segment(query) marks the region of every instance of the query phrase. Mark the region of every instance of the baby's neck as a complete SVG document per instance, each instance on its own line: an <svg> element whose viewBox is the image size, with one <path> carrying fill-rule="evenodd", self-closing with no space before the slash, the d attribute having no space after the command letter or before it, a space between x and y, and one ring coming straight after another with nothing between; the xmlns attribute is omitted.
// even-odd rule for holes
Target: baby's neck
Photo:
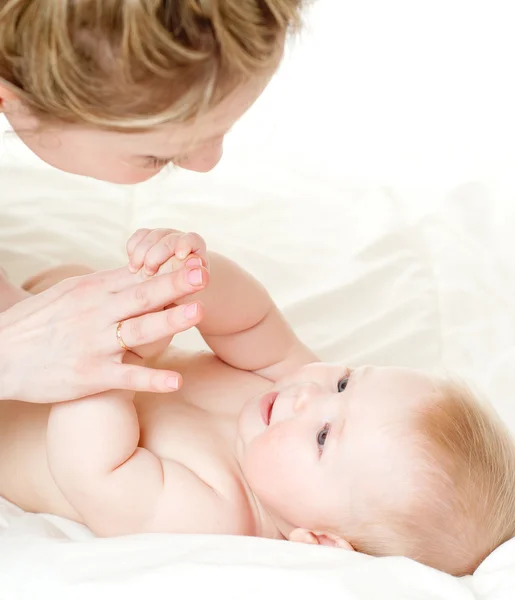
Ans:
<svg viewBox="0 0 515 600"><path fill-rule="evenodd" d="M246 481L245 482L249 502L253 514L254 524L254 536L259 537L273 539L286 539L282 532L283 528L277 523L277 519L267 511L256 495L251 490Z"/></svg>
<svg viewBox="0 0 515 600"><path fill-rule="evenodd" d="M272 539L277 539L281 540L288 539L291 532L295 528L279 517L269 512L263 505L255 494L250 489L250 499L254 515L255 527L255 536Z"/></svg>

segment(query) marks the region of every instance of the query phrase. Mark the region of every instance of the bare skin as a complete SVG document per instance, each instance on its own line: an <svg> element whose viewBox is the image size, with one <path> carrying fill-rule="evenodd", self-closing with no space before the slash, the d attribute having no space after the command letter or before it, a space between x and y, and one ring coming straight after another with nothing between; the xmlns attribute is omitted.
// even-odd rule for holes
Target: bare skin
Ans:
<svg viewBox="0 0 515 600"><path fill-rule="evenodd" d="M53 513L85 524L98 535L109 536L145 532L203 533L258 536L352 548L341 533L352 522L355 506L365 506L387 496L396 504L409 499L414 487L411 475L413 452L396 436L397 426L435 390L430 377L409 369L361 367L352 371L342 365L321 363L296 337L263 287L235 264L215 254L209 254L210 282L204 290L177 302L198 304L199 330L213 352L190 353L154 347L157 356L149 363L157 367L177 369L184 376L182 389L165 395L114 390L84 399L47 406L6 401L0 404L0 494L28 511ZM138 255L167 259L164 249L175 250L174 234L153 234L136 234L135 250L129 242L130 263L155 270ZM41 290L72 274L60 269L31 282L32 291ZM131 361L140 365L142 359L132 355ZM143 277L140 269L133 277Z"/></svg>
<svg viewBox="0 0 515 600"><path fill-rule="evenodd" d="M141 299L164 297L161 308L189 289L185 283L164 278L151 284L152 289L142 285L133 289L120 287L124 279L113 280L112 273L80 277L73 284L56 288L37 298L31 298L0 314L0 402L13 398L24 402L49 403L84 397L106 390L130 386L133 391L167 392L180 386L180 373L158 372L148 369L122 366L125 354L116 343L114 335L118 321L133 317L139 320L139 328L145 335L145 343L151 343L174 335L193 324L184 322L180 311L172 315L160 312L160 324L149 314L138 314ZM248 78L216 105L189 122L167 123L140 131L123 132L107 130L81 123L64 123L34 115L14 87L0 79L0 113L4 114L13 130L31 151L48 164L62 171L115 183L132 184L148 180L170 163L188 170L203 172L213 169L221 159L225 135L264 91L280 62L284 44L284 39L278 45L276 58L267 70ZM25 378L25 370L30 370L32 378ZM82 302L88 295L87 306ZM0 286L4 276L0 273ZM0 305L6 301L0 297Z"/></svg>
<svg viewBox="0 0 515 600"><path fill-rule="evenodd" d="M232 367L210 352L187 353L168 346L158 357L145 361L147 366L172 365L182 369L183 385L179 391L168 394L113 392L109 401L115 398L133 399L140 428L139 447L147 449L162 462L166 471L166 464L180 465L185 473L194 473L201 486L193 485L192 494L185 495L176 505L175 516L168 515L165 524L161 518L147 529L161 531L226 533L277 538L283 537L268 515L263 512L245 480L236 455L238 417L248 400L264 393L273 386L270 379L248 371ZM27 511L56 514L86 524L102 536L138 530L129 523L117 524L113 530L84 517L64 495L51 471L48 459L48 421L53 405L38 405L4 400L0 405L0 494ZM88 272L86 268L74 266L54 269L32 279L25 287L34 293L42 292L63 279ZM283 335L289 343L294 340L301 364L316 358L285 328ZM3 284L9 292L9 302L14 303L26 297L27 291L16 289L4 279ZM202 508L188 506L196 488Z"/></svg>
<svg viewBox="0 0 515 600"><path fill-rule="evenodd" d="M236 439L238 415L247 400L271 388L271 382L258 375L232 368L210 353L187 354L171 348L158 359L160 363L182 372L184 383L180 390L170 394L137 394L134 400L141 430L140 446L147 448L164 461L180 462L221 493L236 507L238 518L225 523L224 532L252 536L281 537L275 527L263 532L252 494L245 482L235 454L234 443ZM46 433L50 406L13 402L5 402L0 405L0 494L27 511L57 514L79 522L83 520L62 494L50 472L47 459ZM184 525L183 532L205 532L214 516L211 511L204 512L191 519L183 518L175 520L174 531L180 531L180 523Z"/></svg>

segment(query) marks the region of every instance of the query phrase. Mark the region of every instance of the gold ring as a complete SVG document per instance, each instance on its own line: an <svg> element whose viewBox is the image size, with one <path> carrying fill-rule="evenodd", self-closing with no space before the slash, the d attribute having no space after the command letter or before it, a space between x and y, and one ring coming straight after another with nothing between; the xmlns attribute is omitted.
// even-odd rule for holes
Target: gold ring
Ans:
<svg viewBox="0 0 515 600"><path fill-rule="evenodd" d="M124 321L119 321L117 325L116 332L116 337L122 349L126 351L130 351L130 349L125 343L122 337L121 333L121 329L123 322Z"/></svg>

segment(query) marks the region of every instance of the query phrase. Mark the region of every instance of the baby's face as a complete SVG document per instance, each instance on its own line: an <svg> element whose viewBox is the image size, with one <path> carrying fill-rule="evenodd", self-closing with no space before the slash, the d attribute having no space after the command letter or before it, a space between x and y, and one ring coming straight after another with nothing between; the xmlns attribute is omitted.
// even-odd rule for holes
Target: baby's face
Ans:
<svg viewBox="0 0 515 600"><path fill-rule="evenodd" d="M291 526L313 530L336 531L363 511L379 502L396 504L408 496L413 484L411 475L414 449L410 452L410 417L426 398L435 393L435 386L429 376L413 370L387 367L361 367L351 371L341 366L314 362L275 384L272 392L250 400L243 409L239 421L239 455L244 474L251 488L268 511Z"/></svg>

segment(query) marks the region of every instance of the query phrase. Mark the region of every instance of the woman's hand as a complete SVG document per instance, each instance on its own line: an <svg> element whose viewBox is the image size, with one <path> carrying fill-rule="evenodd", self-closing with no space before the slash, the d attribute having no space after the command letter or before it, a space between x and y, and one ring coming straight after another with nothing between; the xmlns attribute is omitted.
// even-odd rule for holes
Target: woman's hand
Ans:
<svg viewBox="0 0 515 600"><path fill-rule="evenodd" d="M123 389L152 392L170 392L181 386L181 378L179 373L122 363L126 352L122 344L137 354L139 349L196 325L202 318L202 307L196 302L193 311L188 304L161 310L182 298L206 287L208 276L207 270L201 267L184 265L180 270L146 279L143 273L132 274L127 267L67 279L38 295L23 300L0 314L0 399L13 399L37 403L57 402L80 398L111 389Z"/></svg>
<svg viewBox="0 0 515 600"><path fill-rule="evenodd" d="M200 235L192 232L188 233L171 229L139 229L129 239L126 247L129 260L129 270L134 273L139 273L140 277L145 278L168 273L181 269L185 265L191 267L203 267L209 270L206 243ZM162 353L172 340L166 337L154 343L146 345L138 351L139 356L147 358ZM203 309L199 302L191 302L188 310L189 316L193 318L194 311Z"/></svg>

